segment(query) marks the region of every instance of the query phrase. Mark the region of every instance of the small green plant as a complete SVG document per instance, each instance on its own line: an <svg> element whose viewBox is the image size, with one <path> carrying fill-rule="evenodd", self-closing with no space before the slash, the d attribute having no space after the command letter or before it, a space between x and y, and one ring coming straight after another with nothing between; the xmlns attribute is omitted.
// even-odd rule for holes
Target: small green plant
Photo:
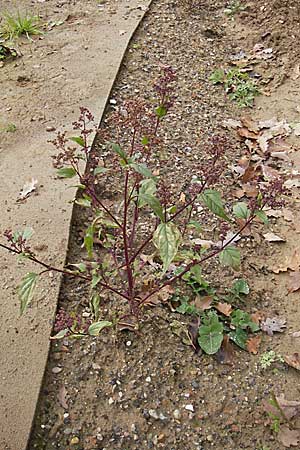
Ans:
<svg viewBox="0 0 300 450"><path fill-rule="evenodd" d="M277 362L283 363L284 361L283 357L279 354L278 355L275 351L271 350L271 351L266 352L261 355L259 362L260 367L264 370L272 366L272 364L276 363Z"/></svg>
<svg viewBox="0 0 300 450"><path fill-rule="evenodd" d="M13 123L8 123L6 127L5 126L5 131L7 132L14 133L17 129L16 125Z"/></svg>
<svg viewBox="0 0 300 450"><path fill-rule="evenodd" d="M208 79L214 84L223 84L225 91L228 95L229 99L236 102L241 107L252 107L254 99L259 93L258 88L254 80L250 78L249 74L240 70L236 68L233 68L228 70L216 69Z"/></svg>
<svg viewBox="0 0 300 450"><path fill-rule="evenodd" d="M19 11L18 10L15 14L7 12L2 15L2 21L0 29L0 35L3 39L11 41L23 35L25 35L29 40L31 35L37 35L42 34L40 27L40 20L38 16L31 15L27 13L24 14Z"/></svg>
<svg viewBox="0 0 300 450"><path fill-rule="evenodd" d="M237 279L233 284L231 288L227 290L226 295L222 299L229 303L234 304L244 303L246 296L249 294L250 290L248 283L243 279Z"/></svg>
<svg viewBox="0 0 300 450"><path fill-rule="evenodd" d="M0 61L3 61L8 59L9 58L14 58L18 55L17 54L16 50L13 49L4 45L3 43L0 43Z"/></svg>
<svg viewBox="0 0 300 450"><path fill-rule="evenodd" d="M244 6L240 0L232 0L225 9L224 12L227 15L232 17L233 16L240 12L241 12L247 9L247 8L245 5Z"/></svg>

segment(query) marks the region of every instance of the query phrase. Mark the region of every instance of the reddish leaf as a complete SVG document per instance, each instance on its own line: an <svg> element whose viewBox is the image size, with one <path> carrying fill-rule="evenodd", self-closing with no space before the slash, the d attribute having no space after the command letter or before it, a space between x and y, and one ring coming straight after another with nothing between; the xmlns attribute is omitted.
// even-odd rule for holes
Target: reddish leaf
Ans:
<svg viewBox="0 0 300 450"><path fill-rule="evenodd" d="M247 349L250 353L255 354L259 353L258 352L259 347L261 342L261 336L258 335L248 339L246 343Z"/></svg>
<svg viewBox="0 0 300 450"><path fill-rule="evenodd" d="M242 125L243 124L249 131L255 132L253 133L258 133L260 129L259 125L249 116L245 116L241 118Z"/></svg>
<svg viewBox="0 0 300 450"><path fill-rule="evenodd" d="M230 342L228 335L224 335L221 347L215 355L218 362L222 364L231 364L234 358L234 348Z"/></svg>
<svg viewBox="0 0 300 450"><path fill-rule="evenodd" d="M252 139L257 140L259 136L259 134L248 130L248 129L244 127L242 128L238 128L237 130L237 134L238 132L239 136L244 137L248 139Z"/></svg>
<svg viewBox="0 0 300 450"><path fill-rule="evenodd" d="M226 316L230 316L230 315L232 311L232 307L231 305L227 303L223 303L219 302L213 307Z"/></svg>
<svg viewBox="0 0 300 450"><path fill-rule="evenodd" d="M300 271L296 271L298 272L291 273L289 278L288 287L288 292L290 293L298 291L300 288Z"/></svg>
<svg viewBox="0 0 300 450"><path fill-rule="evenodd" d="M300 370L300 354L296 352L289 356L285 356L284 359L287 364L292 367L298 370ZM299 404L300 406L300 403Z"/></svg>
<svg viewBox="0 0 300 450"><path fill-rule="evenodd" d="M256 178L257 174L256 173L256 167L254 166L249 166L245 171L244 175L242 177L242 182L245 183L246 183Z"/></svg>
<svg viewBox="0 0 300 450"><path fill-rule="evenodd" d="M212 307L213 297L211 296L207 296L203 297L197 296L195 299L194 304L197 309L203 310L203 311L211 308Z"/></svg>

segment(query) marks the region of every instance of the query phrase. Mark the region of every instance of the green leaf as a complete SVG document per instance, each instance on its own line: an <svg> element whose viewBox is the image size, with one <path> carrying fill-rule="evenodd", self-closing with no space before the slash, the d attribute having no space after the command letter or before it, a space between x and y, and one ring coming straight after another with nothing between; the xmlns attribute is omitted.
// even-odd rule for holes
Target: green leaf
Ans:
<svg viewBox="0 0 300 450"><path fill-rule="evenodd" d="M89 326L88 333L89 335L94 336L98 336L102 330L102 329L113 326L112 322L108 321L100 321L98 322L93 323Z"/></svg>
<svg viewBox="0 0 300 450"><path fill-rule="evenodd" d="M267 225L269 222L268 218L264 211L260 210L256 210L255 213L255 214L263 223Z"/></svg>
<svg viewBox="0 0 300 450"><path fill-rule="evenodd" d="M202 272L201 266L197 264L198 265L194 265L190 270L190 274L191 274L193 279L200 285L202 285L203 281Z"/></svg>
<svg viewBox="0 0 300 450"><path fill-rule="evenodd" d="M153 238L153 242L156 248L158 249L160 257L163 263L163 274L167 271L170 265L177 253L178 249L181 239L181 235L178 229L175 224L169 222L167 223L161 223L157 228L154 234Z"/></svg>
<svg viewBox="0 0 300 450"><path fill-rule="evenodd" d="M160 221L164 221L164 215L162 206L158 198L152 195L144 194L139 194L139 199L142 203L143 204L148 204L155 214L157 216L162 220Z"/></svg>
<svg viewBox="0 0 300 450"><path fill-rule="evenodd" d="M143 201L142 202L141 195L148 195L152 196L155 194L157 187L156 189L156 184L154 180L155 179L149 178L151 179L145 179L140 182L139 191L138 207L140 208L144 206L146 203L147 202Z"/></svg>
<svg viewBox="0 0 300 450"><path fill-rule="evenodd" d="M50 336L51 341L52 340L56 340L63 339L69 331L68 329L64 329L60 331L55 335L54 336Z"/></svg>
<svg viewBox="0 0 300 450"><path fill-rule="evenodd" d="M201 231L202 229L202 227L199 222L194 220L190 220L187 225L187 227L194 228L198 231Z"/></svg>
<svg viewBox="0 0 300 450"><path fill-rule="evenodd" d="M167 108L165 106L161 105L155 109L155 113L158 118L164 118L162 117L166 116L167 112Z"/></svg>
<svg viewBox="0 0 300 450"><path fill-rule="evenodd" d="M240 328L238 328L234 331L231 331L228 335L231 340L237 345L241 348L245 350L247 345L248 335L246 331Z"/></svg>
<svg viewBox="0 0 300 450"><path fill-rule="evenodd" d="M72 167L65 167L57 170L57 173L58 177L63 178L71 178L75 176L76 174L76 172L74 168Z"/></svg>
<svg viewBox="0 0 300 450"><path fill-rule="evenodd" d="M121 148L118 144L113 143L109 143L110 148L116 153L117 153L119 157L124 161L122 162L126 162L127 160L128 159L126 154Z"/></svg>
<svg viewBox="0 0 300 450"><path fill-rule="evenodd" d="M83 147L85 147L85 143L83 138L80 136L76 137L71 137L68 139L78 144Z"/></svg>
<svg viewBox="0 0 300 450"><path fill-rule="evenodd" d="M223 324L219 320L217 314L214 312L210 312L207 316L202 319L202 324L199 328L198 342L203 351L208 354L214 354L220 349L223 339Z"/></svg>
<svg viewBox="0 0 300 450"><path fill-rule="evenodd" d="M68 265L76 267L80 272L85 272L86 270L86 265L83 263L80 263L76 264L70 264Z"/></svg>
<svg viewBox="0 0 300 450"><path fill-rule="evenodd" d="M33 234L33 229L31 228L26 228L23 230L22 237L25 241L26 240L30 239Z"/></svg>
<svg viewBox="0 0 300 450"><path fill-rule="evenodd" d="M246 203L244 202L239 202L233 206L233 213L235 216L235 217L247 220L250 216L250 211L248 208Z"/></svg>
<svg viewBox="0 0 300 450"><path fill-rule="evenodd" d="M97 275L98 274L93 274L92 279L92 281L91 286L93 290L101 280L101 276Z"/></svg>
<svg viewBox="0 0 300 450"><path fill-rule="evenodd" d="M100 302L100 297L98 293L96 292L94 292L91 297L90 302L90 309L95 319L96 320L97 320L99 316Z"/></svg>
<svg viewBox="0 0 300 450"><path fill-rule="evenodd" d="M105 173L109 170L107 168L103 167L96 167L94 170L94 175L103 174L101 173Z"/></svg>
<svg viewBox="0 0 300 450"><path fill-rule="evenodd" d="M141 141L141 144L145 146L149 144L149 138L146 136L144 136Z"/></svg>
<svg viewBox="0 0 300 450"><path fill-rule="evenodd" d="M93 254L94 233L95 230L93 225L90 225L87 229L84 239L84 244L88 254L89 259L90 258L92 258Z"/></svg>
<svg viewBox="0 0 300 450"><path fill-rule="evenodd" d="M219 259L221 264L225 266L229 266L235 270L239 270L240 266L240 253L238 249L236 247L232 246L227 246L219 255Z"/></svg>
<svg viewBox="0 0 300 450"><path fill-rule="evenodd" d="M248 283L243 279L239 279L235 281L233 285L232 290L238 295L242 294L247 295L249 294L250 290Z"/></svg>
<svg viewBox="0 0 300 450"><path fill-rule="evenodd" d="M87 208L91 207L91 198L89 196L85 195L82 195L84 196L75 200L75 203L80 206L89 207Z"/></svg>
<svg viewBox="0 0 300 450"><path fill-rule="evenodd" d="M31 272L26 274L24 278L23 278L19 287L18 292L20 300L20 315L22 315L26 310L32 298L35 286L36 286L36 281L38 277L38 274Z"/></svg>
<svg viewBox="0 0 300 450"><path fill-rule="evenodd" d="M209 82L210 81L214 84L222 83L224 82L225 74L223 69L216 69L211 75L209 78Z"/></svg>
<svg viewBox="0 0 300 450"><path fill-rule="evenodd" d="M249 313L246 312L239 309L236 309L231 315L231 325L232 325L237 328L244 329L250 328L251 331L254 332L258 331L260 329L258 325L254 322L253 322L251 317Z"/></svg>
<svg viewBox="0 0 300 450"><path fill-rule="evenodd" d="M223 219L230 222L230 220L228 216L227 216L223 206L222 199L220 193L214 190L208 189L203 192L200 197L204 203L214 214Z"/></svg>
<svg viewBox="0 0 300 450"><path fill-rule="evenodd" d="M152 178L153 176L152 172L148 169L146 165L143 164L131 163L130 162L129 166L138 173L142 175L143 177L148 178Z"/></svg>

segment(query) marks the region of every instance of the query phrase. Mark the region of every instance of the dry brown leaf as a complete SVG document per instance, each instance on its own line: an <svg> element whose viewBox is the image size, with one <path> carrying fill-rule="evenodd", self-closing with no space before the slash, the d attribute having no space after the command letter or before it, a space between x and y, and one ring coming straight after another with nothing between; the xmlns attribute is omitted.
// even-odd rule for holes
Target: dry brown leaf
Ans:
<svg viewBox="0 0 300 450"><path fill-rule="evenodd" d="M59 390L57 397L60 404L64 409L68 409L68 406L66 398L67 394L67 391L65 386L62 386Z"/></svg>
<svg viewBox="0 0 300 450"><path fill-rule="evenodd" d="M256 324L260 324L261 321L265 319L265 313L261 311L257 311L257 312L251 314L251 317L252 321L256 323Z"/></svg>
<svg viewBox="0 0 300 450"><path fill-rule="evenodd" d="M265 209L265 212L268 217L272 217L277 218L282 217L283 213L282 210L278 210L270 209L269 210Z"/></svg>
<svg viewBox="0 0 300 450"><path fill-rule="evenodd" d="M241 118L241 121L244 126L245 127L250 131L255 133L257 134L260 130L260 128L257 122L253 120L250 116L245 116Z"/></svg>
<svg viewBox="0 0 300 450"><path fill-rule="evenodd" d="M252 180L256 178L257 174L256 173L256 167L251 165L245 171L242 177L242 181L243 183L247 183Z"/></svg>
<svg viewBox="0 0 300 450"><path fill-rule="evenodd" d="M213 297L211 296L199 297L201 296L196 296L194 303L194 304L197 309L204 310L209 309L212 307Z"/></svg>
<svg viewBox="0 0 300 450"><path fill-rule="evenodd" d="M249 338L246 343L247 349L250 353L255 354L259 353L258 352L259 347L261 342L261 336L257 335L256 336Z"/></svg>
<svg viewBox="0 0 300 450"><path fill-rule="evenodd" d="M224 335L221 347L215 356L218 362L222 364L231 364L233 360L234 356L234 348L230 342L228 335Z"/></svg>
<svg viewBox="0 0 300 450"><path fill-rule="evenodd" d="M295 250L292 255L287 256L285 259L284 263L278 266L273 268L272 271L275 273L285 272L289 270L296 271L300 270L300 256L297 250Z"/></svg>
<svg viewBox="0 0 300 450"><path fill-rule="evenodd" d="M167 302L171 295L172 296L173 295L175 291L174 288L169 285L167 285L154 294L149 297L145 303L148 304L153 305L157 305L161 303Z"/></svg>
<svg viewBox="0 0 300 450"><path fill-rule="evenodd" d="M36 190L37 186L38 180L37 180L33 178L31 180L24 184L23 189L20 191L18 200L23 200L27 198L32 192Z"/></svg>
<svg viewBox="0 0 300 450"><path fill-rule="evenodd" d="M285 425L280 427L280 429L278 433L278 439L285 447L289 448L292 446L297 446L300 442L300 430L292 430L287 426Z"/></svg>
<svg viewBox="0 0 300 450"><path fill-rule="evenodd" d="M233 119L227 119L223 121L223 126L226 128L235 129L241 127L242 127L242 125L241 121Z"/></svg>
<svg viewBox="0 0 300 450"><path fill-rule="evenodd" d="M278 120L277 119L273 117L273 118L265 120L259 121L258 124L260 128L260 129L265 128L271 128L277 124L278 122Z"/></svg>
<svg viewBox="0 0 300 450"><path fill-rule="evenodd" d="M300 401L294 400L289 400L285 399L285 397L283 393L278 396L276 396L276 400L283 413L286 419L290 420L294 417L298 416L300 413Z"/></svg>
<svg viewBox="0 0 300 450"><path fill-rule="evenodd" d="M286 320L279 317L274 317L272 318L267 318L262 322L261 323L261 330L266 332L269 336L273 336L274 332L279 332L281 333L285 331L286 325Z"/></svg>
<svg viewBox="0 0 300 450"><path fill-rule="evenodd" d="M246 127L242 127L237 130L237 134L238 132L239 136L244 137L248 139L258 140L257 139L259 138L259 134L248 130Z"/></svg>
<svg viewBox="0 0 300 450"><path fill-rule="evenodd" d="M270 152L284 152L288 153L293 150L292 149L291 145L286 142L283 138L278 138L278 137L274 139L269 143L269 148Z"/></svg>
<svg viewBox="0 0 300 450"><path fill-rule="evenodd" d="M231 313L232 311L232 307L231 305L227 303L223 303L219 302L214 306L215 308L216 309L223 314L228 317Z"/></svg>
<svg viewBox="0 0 300 450"><path fill-rule="evenodd" d="M271 242L283 242L287 241L283 238L271 232L269 233L263 234L264 237L266 241Z"/></svg>
<svg viewBox="0 0 300 450"><path fill-rule="evenodd" d="M258 187L253 184L247 183L242 186L244 190L246 196L250 198L256 198L259 192Z"/></svg>
<svg viewBox="0 0 300 450"><path fill-rule="evenodd" d="M286 221L293 221L294 219L294 213L291 211L285 208L281 211L283 212L283 216Z"/></svg>
<svg viewBox="0 0 300 450"><path fill-rule="evenodd" d="M298 370L300 370L300 355L297 351L290 356L285 356L284 359L287 364L292 367ZM299 405L300 407L300 403L299 401ZM299 411L300 413L300 408Z"/></svg>
<svg viewBox="0 0 300 450"><path fill-rule="evenodd" d="M281 176L279 172L275 169L269 166L262 164L260 165L262 173L262 174L265 180L269 181L270 180L279 179Z"/></svg>
<svg viewBox="0 0 300 450"><path fill-rule="evenodd" d="M289 278L288 287L288 292L291 293L298 291L300 288L300 271L296 271L298 272L291 273Z"/></svg>
<svg viewBox="0 0 300 450"><path fill-rule="evenodd" d="M179 199L179 203L185 204L186 200L186 196L184 192L181 192Z"/></svg>

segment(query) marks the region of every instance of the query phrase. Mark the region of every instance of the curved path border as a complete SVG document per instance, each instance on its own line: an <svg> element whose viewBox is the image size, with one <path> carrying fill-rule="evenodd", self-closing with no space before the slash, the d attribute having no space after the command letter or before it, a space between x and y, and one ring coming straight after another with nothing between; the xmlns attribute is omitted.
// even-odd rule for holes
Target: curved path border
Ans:
<svg viewBox="0 0 300 450"><path fill-rule="evenodd" d="M66 189L68 183L55 180L55 172L49 159L54 149L46 142L51 136L49 130L67 125L66 131L71 133L71 122L77 119L79 106L87 106L100 120L103 113L126 49L151 0L121 0L116 3L113 13L90 10L79 18L67 18L65 25L32 44L30 48L11 69L2 83L3 73L0 73L1 88L0 97L5 93L0 111L0 115L12 109L6 106L14 95L18 95L21 121L16 133L9 133L10 140L0 139L0 172L1 176L0 195L1 214L0 227L1 234L6 228L19 229L30 226L34 229L33 248L43 260L63 267L67 252L69 231L72 214L72 200L75 194L74 188ZM0 250L0 326L1 332L0 363L0 450L24 450L28 442L49 350L49 337L58 299L61 280L59 276L47 277L40 282L31 309L19 319L19 303L16 290L17 283L27 271L36 270L27 263L18 263L14 257ZM32 194L23 202L16 202L20 189L31 177L38 180L37 192ZM6 88L15 72L19 74L25 72L34 77L34 83L26 84L26 76L22 87L16 81L16 91ZM49 62L42 75L37 72L35 61L48 50ZM44 120L29 117L31 101L39 104ZM23 92L27 88L27 97Z"/></svg>

